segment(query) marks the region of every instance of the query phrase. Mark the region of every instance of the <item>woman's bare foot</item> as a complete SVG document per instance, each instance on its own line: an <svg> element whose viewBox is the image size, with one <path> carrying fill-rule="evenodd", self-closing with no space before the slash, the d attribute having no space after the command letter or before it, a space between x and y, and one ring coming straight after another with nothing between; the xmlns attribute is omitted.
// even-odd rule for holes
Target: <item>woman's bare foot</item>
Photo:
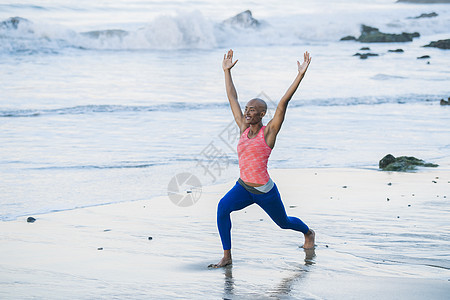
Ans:
<svg viewBox="0 0 450 300"><path fill-rule="evenodd" d="M315 232L311 229L310 229L307 234L304 234L305 238L305 242L303 246L304 249L313 249L315 245Z"/></svg>
<svg viewBox="0 0 450 300"><path fill-rule="evenodd" d="M219 263L215 264L211 264L207 267L212 268L219 268L224 267L228 265L230 265L232 264L232 260L231 258L227 258L223 257Z"/></svg>
<svg viewBox="0 0 450 300"><path fill-rule="evenodd" d="M224 255L220 262L216 264L211 264L207 267L212 268L219 268L224 267L228 265L231 265L232 263L231 250L224 250Z"/></svg>

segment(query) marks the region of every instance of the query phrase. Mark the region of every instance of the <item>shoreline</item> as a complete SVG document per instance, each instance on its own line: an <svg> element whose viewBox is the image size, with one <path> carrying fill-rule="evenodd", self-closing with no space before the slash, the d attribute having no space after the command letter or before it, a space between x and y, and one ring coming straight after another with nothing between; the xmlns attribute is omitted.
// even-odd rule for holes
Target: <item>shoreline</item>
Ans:
<svg viewBox="0 0 450 300"><path fill-rule="evenodd" d="M419 167L414 170L410 170L406 172L390 171L385 171L380 169L374 165L369 165L365 166L343 167L325 167L327 166L319 167L295 168L290 169L282 168L270 168L269 173L273 172L275 173L293 170L318 170L335 171L344 170L345 172L350 171L370 171L386 173L412 174L428 172L450 172L450 165L441 165L437 168ZM25 218L45 215L68 212L72 211L119 204L139 202L142 201L151 201L151 199L166 197L169 202L170 202L166 192L164 195L155 195L148 198L144 198L133 200L126 200L114 202L97 204L87 205L65 209L58 209L44 212L28 213L21 214L11 218L0 220L0 224L4 222L14 222ZM235 183L239 177L238 172L236 178L227 182L221 181L218 183L212 184L210 183L201 187L207 189L226 184Z"/></svg>
<svg viewBox="0 0 450 300"><path fill-rule="evenodd" d="M40 215L34 223L26 223L26 217L2 223L0 257L1 279L0 296L7 298L42 297L52 299L70 296L77 299L124 297L143 299L150 297L162 299L177 297L206 299L223 297L240 299L265 298L273 296L296 299L305 297L346 299L363 295L367 298L385 297L399 289L399 298L418 299L417 292L438 299L450 290L450 277L450 228L448 224L450 172L431 169L413 173L379 172L357 169L278 169L270 170L272 178L277 184L288 214L299 217L317 232L316 249L311 257L301 249L302 239L295 231L280 230L258 206L253 205L232 214L233 267L210 270L206 266L219 260L222 252L215 222L215 213L218 200L233 186L233 182L204 187L200 200L193 207L176 207L166 196ZM324 282L334 282L326 292L322 287ZM356 288L347 282L358 282Z"/></svg>

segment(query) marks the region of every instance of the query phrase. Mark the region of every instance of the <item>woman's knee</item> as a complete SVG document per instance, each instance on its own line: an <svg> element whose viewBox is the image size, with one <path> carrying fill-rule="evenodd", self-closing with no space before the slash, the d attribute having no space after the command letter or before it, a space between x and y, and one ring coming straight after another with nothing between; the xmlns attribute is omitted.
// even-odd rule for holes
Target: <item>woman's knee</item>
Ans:
<svg viewBox="0 0 450 300"><path fill-rule="evenodd" d="M291 227L288 221L286 220L284 221L282 221L278 223L278 226L282 229L291 229Z"/></svg>

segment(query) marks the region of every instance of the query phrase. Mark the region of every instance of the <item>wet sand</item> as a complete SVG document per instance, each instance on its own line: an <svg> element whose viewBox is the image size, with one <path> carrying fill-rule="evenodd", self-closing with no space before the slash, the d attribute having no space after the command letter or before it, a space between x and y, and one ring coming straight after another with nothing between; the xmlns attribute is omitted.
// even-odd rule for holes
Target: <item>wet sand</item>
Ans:
<svg viewBox="0 0 450 300"><path fill-rule="evenodd" d="M437 169L422 169L414 173L383 172L369 169L291 169L269 171L277 184L289 215L297 216L316 231L316 250L306 251L299 247L303 242L301 235L293 231L279 229L260 208L254 205L232 214L233 266L220 269L207 269L209 263L215 263L221 258L222 250L215 222L215 213L218 200L233 186L234 182L204 187L199 201L193 206L185 208L176 206L166 197L38 215L34 223L26 223L26 217L13 221L0 223L0 298L5 299L90 299L94 298L147 299L378 299L444 299L450 293L450 172Z"/></svg>

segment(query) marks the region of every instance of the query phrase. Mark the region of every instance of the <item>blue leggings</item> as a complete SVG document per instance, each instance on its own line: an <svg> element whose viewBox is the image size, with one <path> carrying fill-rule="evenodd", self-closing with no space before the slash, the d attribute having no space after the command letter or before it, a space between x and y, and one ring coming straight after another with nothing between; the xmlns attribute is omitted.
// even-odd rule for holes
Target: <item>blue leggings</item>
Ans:
<svg viewBox="0 0 450 300"><path fill-rule="evenodd" d="M224 251L231 249L231 224L230 213L234 211L240 210L254 203L258 204L271 218L280 228L296 230L306 234L309 230L308 226L299 219L299 218L287 216L286 212L276 185L268 192L263 194L255 194L248 191L236 181L235 186L219 201L217 212L217 224Z"/></svg>

